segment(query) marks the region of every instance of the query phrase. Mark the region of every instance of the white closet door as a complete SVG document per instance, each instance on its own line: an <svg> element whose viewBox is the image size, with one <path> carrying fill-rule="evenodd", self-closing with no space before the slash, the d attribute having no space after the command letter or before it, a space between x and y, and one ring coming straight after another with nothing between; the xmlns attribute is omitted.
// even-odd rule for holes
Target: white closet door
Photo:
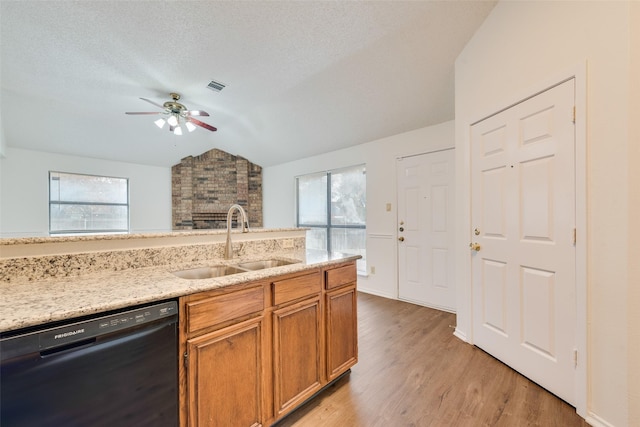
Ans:
<svg viewBox="0 0 640 427"><path fill-rule="evenodd" d="M573 116L574 98L574 81L570 80L471 126L471 242L480 246L472 251L473 339L475 344L568 402L575 403L575 346L576 306L575 283L575 142Z"/></svg>

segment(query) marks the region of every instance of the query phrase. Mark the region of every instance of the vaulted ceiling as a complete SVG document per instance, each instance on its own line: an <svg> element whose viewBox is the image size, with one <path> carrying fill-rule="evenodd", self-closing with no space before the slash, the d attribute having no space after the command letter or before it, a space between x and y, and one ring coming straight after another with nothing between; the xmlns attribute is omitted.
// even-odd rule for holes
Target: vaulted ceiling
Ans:
<svg viewBox="0 0 640 427"><path fill-rule="evenodd" d="M6 146L167 167L183 158L216 148L241 156L265 167L362 143L454 119L454 60L496 2L492 1L4 1L0 1L1 117ZM212 116L199 119L218 128L216 133L199 128L180 137L154 125L155 116L125 116L124 111L157 111L153 105L138 99L142 96L160 104L170 99L169 92L178 92L189 109L206 110ZM219 93L206 88L211 79L228 85Z"/></svg>

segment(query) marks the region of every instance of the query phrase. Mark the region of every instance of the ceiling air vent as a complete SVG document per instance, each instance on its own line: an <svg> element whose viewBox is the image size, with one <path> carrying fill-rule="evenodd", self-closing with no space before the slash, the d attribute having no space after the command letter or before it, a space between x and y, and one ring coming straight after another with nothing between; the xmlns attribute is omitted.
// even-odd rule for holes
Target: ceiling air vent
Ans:
<svg viewBox="0 0 640 427"><path fill-rule="evenodd" d="M219 92L227 86L223 83L212 80L207 86L210 89L214 91Z"/></svg>

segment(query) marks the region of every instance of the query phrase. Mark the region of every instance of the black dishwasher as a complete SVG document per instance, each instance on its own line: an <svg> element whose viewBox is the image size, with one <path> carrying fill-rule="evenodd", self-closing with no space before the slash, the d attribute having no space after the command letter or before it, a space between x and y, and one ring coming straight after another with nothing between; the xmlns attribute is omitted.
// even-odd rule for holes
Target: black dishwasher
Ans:
<svg viewBox="0 0 640 427"><path fill-rule="evenodd" d="M0 339L0 423L1 427L44 426L86 427L109 426L178 426L178 358L177 301L168 301L160 303L44 328L3 335Z"/></svg>

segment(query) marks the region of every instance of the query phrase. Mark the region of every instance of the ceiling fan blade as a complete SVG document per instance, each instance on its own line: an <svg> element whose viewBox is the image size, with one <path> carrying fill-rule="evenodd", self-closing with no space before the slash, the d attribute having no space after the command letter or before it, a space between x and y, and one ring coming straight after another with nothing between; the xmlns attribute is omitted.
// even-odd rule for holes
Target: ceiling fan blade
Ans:
<svg viewBox="0 0 640 427"><path fill-rule="evenodd" d="M157 107L162 109L166 108L164 106L157 103L148 99L144 98L141 97L140 99L145 101Z"/></svg>
<svg viewBox="0 0 640 427"><path fill-rule="evenodd" d="M162 114L162 112L125 112L125 114L134 115L155 115Z"/></svg>
<svg viewBox="0 0 640 427"><path fill-rule="evenodd" d="M193 118L189 118L189 121L193 123L194 124L211 131L217 131L217 128L198 120Z"/></svg>
<svg viewBox="0 0 640 427"><path fill-rule="evenodd" d="M210 116L209 113L206 112L201 110L190 110L192 111L187 111L187 114L190 116Z"/></svg>

